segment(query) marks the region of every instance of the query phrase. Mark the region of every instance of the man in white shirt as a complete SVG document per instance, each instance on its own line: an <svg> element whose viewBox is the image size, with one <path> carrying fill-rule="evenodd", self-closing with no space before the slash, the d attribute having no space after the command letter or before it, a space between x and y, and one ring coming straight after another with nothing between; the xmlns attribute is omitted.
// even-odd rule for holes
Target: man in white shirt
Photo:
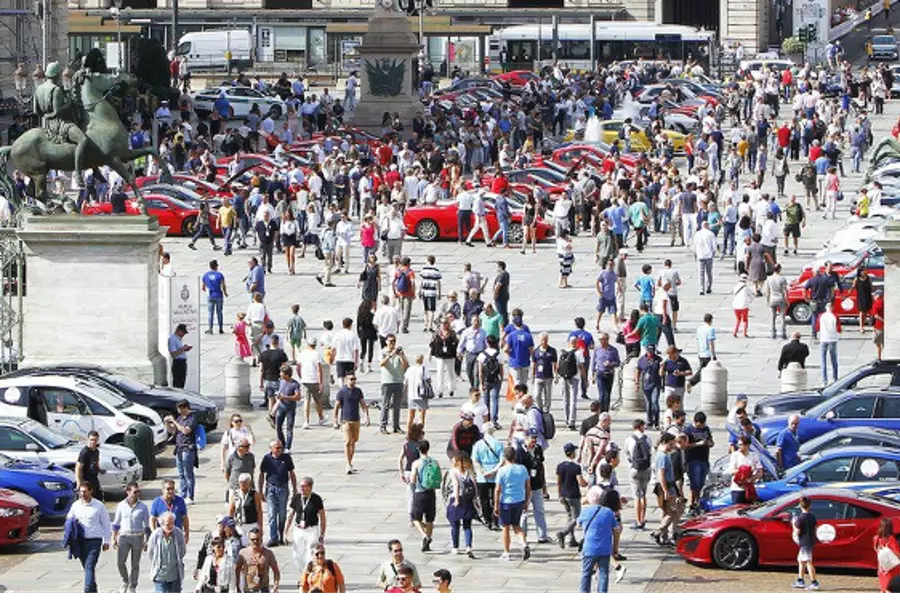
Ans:
<svg viewBox="0 0 900 600"><path fill-rule="evenodd" d="M111 523L107 509L101 502L93 498L93 487L91 483L84 481L79 487L81 497L73 503L67 515L67 520L74 518L83 530L83 536L80 541L79 558L84 569L84 593L97 593L98 589L95 574L96 567L101 551L108 551L112 533Z"/></svg>
<svg viewBox="0 0 900 600"><path fill-rule="evenodd" d="M840 338L841 327L839 319L834 315L832 303L828 302L825 307L825 312L819 316L818 322L820 347L820 358L822 381L823 387L828 386L828 356L830 353L830 359L833 375L832 381L836 381L838 377L838 367L837 344Z"/></svg>
<svg viewBox="0 0 900 600"><path fill-rule="evenodd" d="M305 406L305 421L303 426L304 430L309 428L310 407L315 404L319 419L319 424L326 424L326 419L323 413L323 405L321 393L321 384L323 380L322 361L317 350L317 340L311 337L307 341L307 347L299 353L297 363L297 372L303 392L303 399Z"/></svg>
<svg viewBox="0 0 900 600"><path fill-rule="evenodd" d="M401 320L401 315L399 310L395 307L390 305L390 298L386 295L382 295L380 305L373 317L373 323L378 331L381 348L385 346L387 336L392 334L396 336L399 332Z"/></svg>
<svg viewBox="0 0 900 600"><path fill-rule="evenodd" d="M332 342L335 352L336 375L338 380L343 380L345 376L356 371L361 351L361 344L358 336L353 329L353 319L349 318L343 318L342 325L342 330L334 335Z"/></svg>
<svg viewBox="0 0 900 600"><path fill-rule="evenodd" d="M699 231L694 235L693 246L694 253L697 259L699 271L700 289L700 295L710 294L713 281L712 271L713 261L717 248L715 236L710 229L708 221L704 221Z"/></svg>
<svg viewBox="0 0 900 600"><path fill-rule="evenodd" d="M476 189L471 193L472 201L472 211L475 217L475 224L470 231L465 241L466 246L473 247L472 240L480 229L487 247L491 247L493 245L489 234L486 216L487 210L483 195L482 190L478 189L478 183L475 183Z"/></svg>
<svg viewBox="0 0 900 600"><path fill-rule="evenodd" d="M405 172L405 176L403 182L403 186L406 192L408 203L411 207L418 203L419 195L419 179L416 174L416 170L412 168L408 168Z"/></svg>
<svg viewBox="0 0 900 600"><path fill-rule="evenodd" d="M473 195L461 185L458 185L456 199L458 206L458 242L461 246L466 240L466 237L471 230L471 223L472 211L474 200Z"/></svg>

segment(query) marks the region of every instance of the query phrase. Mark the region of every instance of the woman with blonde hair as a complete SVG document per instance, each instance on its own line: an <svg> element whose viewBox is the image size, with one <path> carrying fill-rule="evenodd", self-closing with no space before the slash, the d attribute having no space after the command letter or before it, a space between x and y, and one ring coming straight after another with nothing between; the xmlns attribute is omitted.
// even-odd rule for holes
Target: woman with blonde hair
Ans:
<svg viewBox="0 0 900 600"><path fill-rule="evenodd" d="M477 495L477 489L472 461L468 454L461 452L457 452L452 457L452 468L448 474L451 479L452 489L446 508L446 515L451 527L452 554L459 554L459 540L460 526L463 530L466 547L465 554L470 558L474 558L473 545L472 520L477 517L475 502Z"/></svg>
<svg viewBox="0 0 900 600"><path fill-rule="evenodd" d="M404 377L405 391L408 402L409 409L407 425L408 430L417 421L416 417L418 412L418 421L424 428L429 401L434 395L434 391L428 366L425 362L424 355L420 354L415 357L414 362L407 370Z"/></svg>
<svg viewBox="0 0 900 600"><path fill-rule="evenodd" d="M255 436L249 424L245 424L242 416L238 413L233 413L229 421L229 427L222 436L221 441L221 470L224 474L226 462L229 456L233 454L242 441L246 440L252 446L255 442Z"/></svg>

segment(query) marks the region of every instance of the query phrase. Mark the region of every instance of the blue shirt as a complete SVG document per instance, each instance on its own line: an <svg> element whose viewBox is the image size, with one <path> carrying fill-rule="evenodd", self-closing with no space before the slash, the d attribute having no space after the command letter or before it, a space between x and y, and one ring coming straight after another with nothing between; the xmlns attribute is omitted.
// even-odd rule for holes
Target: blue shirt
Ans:
<svg viewBox="0 0 900 600"><path fill-rule="evenodd" d="M710 343L716 340L715 328L704 323L698 327L696 334L698 346L698 357L705 358L711 358L711 350Z"/></svg>
<svg viewBox="0 0 900 600"><path fill-rule="evenodd" d="M172 512L175 517L175 526L181 529L184 529L184 519L188 514L186 504L181 496L175 495L171 505L167 503L163 496L159 496L154 499L151 505L150 511L150 515L158 519L164 512Z"/></svg>
<svg viewBox="0 0 900 600"><path fill-rule="evenodd" d="M591 372L608 374L613 372L620 364L620 357L617 349L614 345L609 345L605 348L598 346L594 351L591 363ZM606 365L607 361L610 364Z"/></svg>
<svg viewBox="0 0 900 600"><path fill-rule="evenodd" d="M641 302L648 303L652 303L654 296L654 291L655 283L654 278L650 275L642 275L635 281L635 287L640 290Z"/></svg>
<svg viewBox="0 0 900 600"><path fill-rule="evenodd" d="M608 208L603 212L602 216L610 222L610 229L616 234L624 234L625 230L624 220L626 213L625 207L616 206Z"/></svg>
<svg viewBox="0 0 900 600"><path fill-rule="evenodd" d="M614 271L604 270L599 274L598 279L600 283L601 293L601 297L606 300L616 300L616 282L618 277Z"/></svg>
<svg viewBox="0 0 900 600"><path fill-rule="evenodd" d="M668 487L674 487L675 483L675 476L674 467L670 455L660 449L656 455L654 461L654 471L657 475L660 469L664 469L665 483Z"/></svg>
<svg viewBox="0 0 900 600"><path fill-rule="evenodd" d="M214 299L222 299L223 297L222 285L224 282L224 276L220 271L210 270L203 275L202 280L209 294L209 298Z"/></svg>
<svg viewBox="0 0 900 600"><path fill-rule="evenodd" d="M485 437L475 443L472 453L472 457L473 461L477 461L485 472L494 471L502 459L504 447L503 443L495 438L489 438ZM489 481L482 473L476 472L476 481L480 483L485 483ZM489 480L494 482L494 477Z"/></svg>
<svg viewBox="0 0 900 600"><path fill-rule="evenodd" d="M501 504L514 504L524 502L526 498L526 483L530 478L529 473L525 466L518 464L507 464L499 469L496 478L496 485L501 488L500 499Z"/></svg>
<svg viewBox="0 0 900 600"><path fill-rule="evenodd" d="M276 458L270 453L265 455L261 461L260 472L266 474L266 487L270 485L282 488L287 488L289 480L289 473L294 470L294 464L291 455L283 452L280 457Z"/></svg>
<svg viewBox="0 0 900 600"><path fill-rule="evenodd" d="M252 291L265 295L265 276L263 267L258 264L252 268L248 276L246 284L247 286L247 290L250 291L253 284L256 284L256 289Z"/></svg>
<svg viewBox="0 0 900 600"><path fill-rule="evenodd" d="M183 340L184 339L173 333L170 336L168 340L168 350L171 355L179 350L183 348L184 344ZM177 356L173 356L173 360L180 360L187 361L187 353L182 353Z"/></svg>
<svg viewBox="0 0 900 600"><path fill-rule="evenodd" d="M780 432L777 438L776 445L781 451L781 465L783 469L788 469L798 464L800 460L798 453L800 445L799 437L787 428Z"/></svg>
<svg viewBox="0 0 900 600"><path fill-rule="evenodd" d="M546 350L539 346L533 350L533 359L535 363L536 375L536 379L551 379L554 377L553 366L557 361L557 351L549 345Z"/></svg>
<svg viewBox="0 0 900 600"><path fill-rule="evenodd" d="M524 329L517 329L508 334L506 341L509 351L509 364L510 368L520 368L530 366L531 348L535 345L532 337L530 333Z"/></svg>
<svg viewBox="0 0 900 600"><path fill-rule="evenodd" d="M615 515L608 507L597 505L592 505L583 509L577 520L584 530L583 556L589 557L602 556L608 556L612 554L613 531L617 525Z"/></svg>
<svg viewBox="0 0 900 600"><path fill-rule="evenodd" d="M815 166L817 175L824 175L827 173L827 169L831 166L830 159L826 155L822 154L815 162Z"/></svg>

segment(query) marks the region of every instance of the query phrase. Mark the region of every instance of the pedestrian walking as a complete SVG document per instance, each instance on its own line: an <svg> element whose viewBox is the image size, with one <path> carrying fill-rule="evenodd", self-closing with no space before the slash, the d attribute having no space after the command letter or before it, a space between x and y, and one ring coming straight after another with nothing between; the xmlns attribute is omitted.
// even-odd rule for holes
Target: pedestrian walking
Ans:
<svg viewBox="0 0 900 600"><path fill-rule="evenodd" d="M78 558L84 570L83 593L97 593L98 589L95 572L100 553L108 550L112 534L112 530L109 515L103 503L93 497L93 488L89 482L83 481L79 487L80 497L73 503L66 517L66 532L64 544L69 547L70 555ZM74 532L77 528L81 529L80 535Z"/></svg>
<svg viewBox="0 0 900 600"><path fill-rule="evenodd" d="M692 425L686 426L683 431L688 437L688 446L684 453L684 458L690 485L690 509L694 510L699 506L700 494L705 485L710 466L710 450L715 444L710 428L706 424L707 418L704 412L698 410L694 415Z"/></svg>
<svg viewBox="0 0 900 600"><path fill-rule="evenodd" d="M165 420L165 424L170 434L175 433L175 451L176 467L179 475L181 495L187 504L193 503L195 491L195 480L194 469L200 465L197 453L196 430L198 425L196 417L191 410L189 402L182 400L175 405L179 415L175 418L167 416Z"/></svg>
<svg viewBox="0 0 900 600"><path fill-rule="evenodd" d="M258 489L264 492L263 498L267 507L267 520L269 535L267 546L272 547L284 544L287 536L282 534L286 530L288 500L297 490L297 481L292 456L286 452L283 443L277 439L270 442L270 452L264 455L260 464L258 484Z"/></svg>
<svg viewBox="0 0 900 600"><path fill-rule="evenodd" d="M253 529L261 527L263 516L263 497L253 486L253 473L243 472L238 477L238 487L231 493L228 513L235 521L242 535L242 543L246 546L248 542L248 532Z"/></svg>
<svg viewBox="0 0 900 600"><path fill-rule="evenodd" d="M780 316L781 326L780 330L782 339L787 340L786 327L786 319L788 307L787 297L788 295L788 283L786 278L781 274L782 268L780 264L775 264L773 268L773 274L766 281L766 299L770 309L771 319L771 338L776 340L777 326L777 320Z"/></svg>
<svg viewBox="0 0 900 600"><path fill-rule="evenodd" d="M567 348L561 351L556 366L556 382L562 381L565 421L569 429L573 431L576 429L577 413L577 405L580 389L580 374L584 363L583 352L578 348L579 338L571 334L567 341Z"/></svg>
<svg viewBox="0 0 900 600"><path fill-rule="evenodd" d="M840 321L834 313L832 304L830 303L825 306L825 311L819 319L820 358L822 382L823 387L828 386L828 376L829 356L832 369L832 381L836 381L838 377L838 342L840 339L842 329Z"/></svg>
<svg viewBox="0 0 900 600"><path fill-rule="evenodd" d="M601 412L609 412L612 399L612 388L615 381L616 371L621 364L617 348L609 343L609 336L606 332L599 335L599 344L595 349L591 361L591 369L592 382L597 386Z"/></svg>
<svg viewBox="0 0 900 600"><path fill-rule="evenodd" d="M280 367L280 377L278 383L278 389L275 396L275 428L278 439L284 446L285 451L290 455L293 439L293 434L297 405L300 400L300 385L293 377L293 369L285 364Z"/></svg>
<svg viewBox="0 0 900 600"><path fill-rule="evenodd" d="M184 582L184 562L187 542L185 533L176 526L176 516L168 511L159 516L160 526L153 531L147 542L151 578L156 593L181 593Z"/></svg>
<svg viewBox="0 0 900 600"><path fill-rule="evenodd" d="M289 361L287 354L280 348L280 339L278 335L272 334L269 338L269 347L262 350L259 360L260 371L259 380L259 390L264 394L264 406L267 410L269 423L275 426L276 408L280 404L277 399L283 376L281 370Z"/></svg>
<svg viewBox="0 0 900 600"><path fill-rule="evenodd" d="M800 514L794 517L792 521L792 536L798 547L797 559L798 565L798 577L791 587L815 591L820 589L815 567L813 563L814 557L814 549L817 539L818 520L811 510L812 502L808 497L802 496L799 500ZM807 587L804 577L807 572L811 580Z"/></svg>
<svg viewBox="0 0 900 600"><path fill-rule="evenodd" d="M402 347L397 346L396 336L390 335L386 338L387 344L383 350L380 362L381 388L381 420L380 433L387 434L388 418L389 410L393 416L393 433L402 433L399 423L404 387L404 376L410 365Z"/></svg>
<svg viewBox="0 0 900 600"><path fill-rule="evenodd" d="M645 348L645 352L638 360L635 376L634 385L643 393L646 410L646 426L658 430L660 426L660 405L659 398L662 391L662 359L656 352L656 345L650 344Z"/></svg>
<svg viewBox="0 0 900 600"><path fill-rule="evenodd" d="M378 572L377 583L379 587L386 591L397 586L400 575L402 570L408 578L410 578L409 584L412 590L417 590L421 588L421 581L417 569L413 563L405 558L402 544L399 540L393 539L386 544L391 557L379 566Z"/></svg>
<svg viewBox="0 0 900 600"><path fill-rule="evenodd" d="M582 552L582 569L580 587L581 593L589 593L594 572L597 571L597 593L604 593L608 592L610 559L613 552L613 535L620 527L612 510L605 506L601 506L601 490L597 486L588 490L587 506L578 517L578 523L583 527L584 533Z"/></svg>
<svg viewBox="0 0 900 600"><path fill-rule="evenodd" d="M162 483L162 494L153 500L150 507L150 526L153 531L159 527L159 519L163 513L169 512L175 515L175 526L183 531L187 542L190 536L190 520L187 505L184 498L175 494L175 481L172 479L164 479Z"/></svg>
<svg viewBox="0 0 900 600"><path fill-rule="evenodd" d="M140 576L140 566L142 553L148 549L147 543L150 530L150 516L148 507L140 500L140 486L136 481L125 486L126 498L118 504L112 524L112 536L113 546L117 551L117 565L122 584L121 593L136 592Z"/></svg>
<svg viewBox="0 0 900 600"><path fill-rule="evenodd" d="M713 315L710 313L706 313L703 318L703 323L698 326L695 335L698 347L698 361L699 365L697 371L686 381L686 391L690 392L693 386L696 386L701 380L702 371L711 361L716 360L716 331L713 325Z"/></svg>
<svg viewBox="0 0 900 600"><path fill-rule="evenodd" d="M302 399L304 403L304 420L303 429L309 429L311 407L314 406L318 416L318 425L327 425L328 419L324 412L325 405L323 392L328 376L326 372L327 365L320 357L317 347L318 343L315 338L308 338L306 347L300 352L297 362L297 372L302 390Z"/></svg>
<svg viewBox="0 0 900 600"><path fill-rule="evenodd" d="M290 510L284 529L284 540L290 540L294 563L302 572L314 558L316 547L325 543L325 537L327 526L327 517L323 500L320 495L313 491L314 481L312 477L305 476L300 479L298 493L296 490L290 501Z"/></svg>
<svg viewBox="0 0 900 600"><path fill-rule="evenodd" d="M359 437L361 414L361 409L365 411L366 417L365 425L368 427L370 423L369 411L362 390L356 386L357 378L354 372L345 377L345 386L339 390L334 408L334 429L341 428L343 433L344 451L347 462L347 474L352 474L356 472L352 464Z"/></svg>
<svg viewBox="0 0 900 600"><path fill-rule="evenodd" d="M209 262L209 270L202 277L202 291L208 293L207 303L208 313L208 328L205 333L208 334L213 334L214 312L217 319L219 334L224 334L223 317L224 298L228 296L226 283L224 275L218 271L218 263L216 259Z"/></svg>
<svg viewBox="0 0 900 600"><path fill-rule="evenodd" d="M397 300L402 316L402 333L408 333L409 324L411 316L412 304L416 296L416 287L415 274L411 267L411 259L405 256L401 261L401 267L395 271L392 285L395 297Z"/></svg>
<svg viewBox="0 0 900 600"><path fill-rule="evenodd" d="M98 432L93 430L88 433L86 445L80 451L75 466L76 487L80 489L81 483L86 482L91 484L94 498L103 499L103 494L99 480L99 474L101 473L100 462L100 437Z"/></svg>
<svg viewBox="0 0 900 600"><path fill-rule="evenodd" d="M456 334L452 329L449 321L444 319L432 337L429 347L429 354L434 360L437 380L433 390L438 398L442 398L446 390L452 398L455 392L456 380L454 368L456 359L459 349L459 340Z"/></svg>
<svg viewBox="0 0 900 600"><path fill-rule="evenodd" d="M263 546L262 533L259 527L249 530L248 537L250 546L240 551L235 566L235 591L239 593L243 591L249 593L277 593L279 589L281 574L277 560L273 552Z"/></svg>
<svg viewBox="0 0 900 600"><path fill-rule="evenodd" d="M436 513L436 490L441 487L443 478L441 469L437 461L429 456L430 445L428 441L423 439L419 442L418 449L420 456L411 466L410 477L414 484L414 489L412 515L414 525L422 537L422 544L421 549L423 553L430 550Z"/></svg>
<svg viewBox="0 0 900 600"><path fill-rule="evenodd" d="M673 545L676 538L677 525L683 512L684 500L680 493L676 484L676 474L672 456L675 446L675 436L669 432L665 432L661 435L654 460L654 474L656 481L655 490L663 514L659 529L651 533L651 538L659 545Z"/></svg>
<svg viewBox="0 0 900 600"><path fill-rule="evenodd" d="M634 433L625 441L625 453L630 465L629 474L631 488L635 499L636 520L632 527L634 529L644 529L646 523L647 501L647 492L652 476L652 445L645 431L645 422L641 419L635 419L632 426Z"/></svg>
<svg viewBox="0 0 900 600"><path fill-rule="evenodd" d="M452 467L449 474L451 479L452 487L446 510L446 515L451 527L452 554L459 554L460 528L463 532L465 544L465 554L470 558L475 559L473 542L472 521L478 516L475 506L475 501L478 496L473 463L468 454L461 452L456 452L451 459Z"/></svg>
<svg viewBox="0 0 900 600"><path fill-rule="evenodd" d="M503 452L503 463L497 472L494 496L494 512L502 529L502 536L503 552L499 559L503 561L510 561L511 532L515 532L523 546L524 560L528 560L531 555L531 549L527 542L525 531L520 526L524 510L530 503L532 491L530 485L530 477L526 468L522 465L516 463L516 450L511 447L506 447Z"/></svg>
<svg viewBox="0 0 900 600"><path fill-rule="evenodd" d="M208 202L201 200L198 215L195 222L195 230L190 243L187 246L193 250L196 250L195 244L198 239L205 236L209 239L213 250L217 251L222 248L216 244L210 223L210 208Z"/></svg>
<svg viewBox="0 0 900 600"><path fill-rule="evenodd" d="M560 548L564 550L567 536L569 548L580 547L575 538L575 531L581 511L581 488L588 486L582 474L581 465L575 460L578 447L569 441L563 448L565 459L557 465L556 471L557 481L557 492L560 502L566 510L567 524L563 530L557 532L556 537Z"/></svg>
<svg viewBox="0 0 900 600"><path fill-rule="evenodd" d="M749 338L748 330L749 306L754 296L748 284L748 278L747 274L741 274L732 291L732 299L731 304L735 317L735 324L733 330L733 337L737 337L739 330L743 324L743 334L745 338Z"/></svg>

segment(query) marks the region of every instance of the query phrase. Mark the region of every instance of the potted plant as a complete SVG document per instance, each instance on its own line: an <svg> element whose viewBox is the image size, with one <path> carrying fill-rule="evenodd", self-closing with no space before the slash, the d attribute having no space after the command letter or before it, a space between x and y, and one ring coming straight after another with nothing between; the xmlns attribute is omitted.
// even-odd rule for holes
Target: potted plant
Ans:
<svg viewBox="0 0 900 600"><path fill-rule="evenodd" d="M782 53L797 64L801 64L803 61L803 56L805 49L805 44L798 39L795 35L784 39L782 43Z"/></svg>

